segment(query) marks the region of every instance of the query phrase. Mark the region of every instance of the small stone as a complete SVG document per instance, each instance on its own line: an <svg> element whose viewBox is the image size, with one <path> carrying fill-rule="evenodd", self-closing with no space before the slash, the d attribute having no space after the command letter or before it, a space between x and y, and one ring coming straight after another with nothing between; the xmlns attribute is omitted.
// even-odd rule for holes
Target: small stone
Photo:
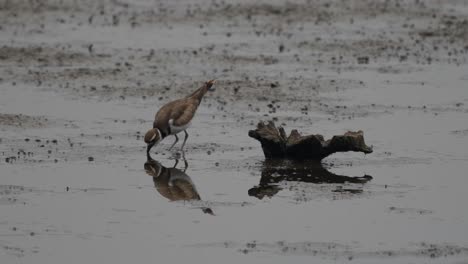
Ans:
<svg viewBox="0 0 468 264"><path fill-rule="evenodd" d="M282 53L283 52L285 48L283 44L280 44L278 48L280 53Z"/></svg>
<svg viewBox="0 0 468 264"><path fill-rule="evenodd" d="M369 57L365 56L363 57L359 57L357 58L358 64L369 64Z"/></svg>

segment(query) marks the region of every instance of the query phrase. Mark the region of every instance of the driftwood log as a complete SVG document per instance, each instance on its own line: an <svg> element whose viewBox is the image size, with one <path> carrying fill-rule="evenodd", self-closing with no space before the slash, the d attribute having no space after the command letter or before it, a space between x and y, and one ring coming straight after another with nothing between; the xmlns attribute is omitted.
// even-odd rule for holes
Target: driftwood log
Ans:
<svg viewBox="0 0 468 264"><path fill-rule="evenodd" d="M331 139L325 141L323 136L318 134L314 135L303 136L296 130L292 130L288 137L285 131L282 127L277 128L272 120L266 124L262 121L257 124L257 129L249 131L249 136L260 141L264 154L266 158L285 158L299 160L303 160L307 159L319 161L332 154L338 152L345 152L349 151L362 152L367 154L373 152L372 147L367 146L364 141L363 131L353 132L347 132L343 135L336 135Z"/></svg>

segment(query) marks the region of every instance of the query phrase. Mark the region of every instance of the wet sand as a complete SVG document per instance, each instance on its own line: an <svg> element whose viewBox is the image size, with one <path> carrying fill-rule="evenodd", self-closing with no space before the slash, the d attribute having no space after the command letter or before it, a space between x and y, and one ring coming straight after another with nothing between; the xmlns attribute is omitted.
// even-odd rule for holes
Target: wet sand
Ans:
<svg viewBox="0 0 468 264"><path fill-rule="evenodd" d="M468 213L466 209L468 178L468 89L468 1L462 1L268 1L197 1L71 1L21 1L0 1L0 263L122 263L147 261L166 262L283 263L289 261L297 263L468 263ZM188 168L180 161L176 168L184 189L197 199L188 201L169 195L176 184L153 179L147 163L142 135L151 127L154 112L166 102L187 95L205 81L217 78L216 90L207 94L191 126L185 154ZM289 130L296 129L307 134L323 134L326 138L352 130L363 130L366 143L374 147L373 154L343 153L327 157L319 169L307 163L265 162L260 144L246 134L260 121L272 119ZM163 167L172 168L180 155L167 150L174 139L168 138L153 150L152 157Z"/></svg>

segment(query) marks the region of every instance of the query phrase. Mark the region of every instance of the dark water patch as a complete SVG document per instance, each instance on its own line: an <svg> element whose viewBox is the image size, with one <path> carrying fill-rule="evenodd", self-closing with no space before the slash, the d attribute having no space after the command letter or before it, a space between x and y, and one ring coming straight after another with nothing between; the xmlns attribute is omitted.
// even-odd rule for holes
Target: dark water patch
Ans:
<svg viewBox="0 0 468 264"><path fill-rule="evenodd" d="M50 120L46 117L42 116L32 116L20 114L1 114L0 112L0 126L3 127L13 127L25 129L30 128L42 128L46 127L50 124Z"/></svg>
<svg viewBox="0 0 468 264"><path fill-rule="evenodd" d="M32 66L34 65L42 67L47 66L66 66L75 65L78 63L82 63L93 60L91 59L93 58L86 53L74 51L69 47L65 46L61 47L59 46L55 47L45 46L27 46L23 47L13 46L5 46L0 47L0 60L5 64L12 64L20 66L26 66L24 65ZM29 73L33 75L38 74L30 71Z"/></svg>
<svg viewBox="0 0 468 264"><path fill-rule="evenodd" d="M362 198L369 197L377 194L369 188L365 188L365 186L353 184L343 184L339 185L335 184L324 184L318 185L309 183L297 182L285 182L282 187L287 191L283 194L279 194L277 196L290 201L293 203L306 203L311 201L330 200L344 200Z"/></svg>
<svg viewBox="0 0 468 264"><path fill-rule="evenodd" d="M458 136L468 136L468 129L464 129L466 130L455 130L451 131L451 134Z"/></svg>
<svg viewBox="0 0 468 264"><path fill-rule="evenodd" d="M402 214L421 215L426 215L431 214L434 212L431 210L422 209L414 208L401 208L392 206L388 208L388 211L392 213Z"/></svg>
<svg viewBox="0 0 468 264"><path fill-rule="evenodd" d="M27 137L23 139L14 138L6 140L1 153L4 158L3 161L10 164L38 164L61 163L68 161L69 154L78 149L82 148L82 142L77 142L69 138L63 138L61 135L54 138L34 137ZM68 124L74 124L69 122Z"/></svg>
<svg viewBox="0 0 468 264"><path fill-rule="evenodd" d="M412 65L408 65L406 64L404 65L388 65L377 68L377 72L379 73L386 74L405 74L414 72L418 71L419 72L423 70L421 67L417 67Z"/></svg>
<svg viewBox="0 0 468 264"><path fill-rule="evenodd" d="M0 248L4 254L13 256L18 258L23 257L25 256L26 252L26 250L21 247L12 245L9 242L8 244L1 241L0 242Z"/></svg>
<svg viewBox="0 0 468 264"><path fill-rule="evenodd" d="M329 168L334 167L338 168L356 166L379 166L383 165L396 166L408 165L423 164L431 164L434 160L431 158L427 158L419 157L421 158L409 157L405 156L397 157L387 154L383 152L372 154L374 158L364 159L348 158L341 155L338 157L333 156L324 160L323 165L324 167Z"/></svg>
<svg viewBox="0 0 468 264"><path fill-rule="evenodd" d="M240 159L231 159L228 157L225 159L219 159L214 163L215 167L214 170L219 171L231 170L234 171L242 171L247 170L252 172L252 175L256 175L259 170L260 172L263 162L263 157L259 156L255 156L257 157L251 157Z"/></svg>
<svg viewBox="0 0 468 264"><path fill-rule="evenodd" d="M225 248L234 250L242 254L274 254L284 256L311 256L338 261L344 261L372 259L390 258L413 257L427 259L443 259L458 256L468 256L468 248L456 245L421 243L407 246L408 248L397 250L386 250L364 251L360 249L358 244L349 245L340 243L307 241L300 242L280 241L271 243L258 241L253 241L242 243L234 241L228 241L216 243L202 243L190 245L191 247L208 248Z"/></svg>
<svg viewBox="0 0 468 264"><path fill-rule="evenodd" d="M17 185L0 185L0 205L17 204L26 204L27 200L21 195L25 194L30 193L35 193L39 191L29 187L28 187Z"/></svg>
<svg viewBox="0 0 468 264"><path fill-rule="evenodd" d="M451 41L460 40L465 40L468 36L468 21L465 16L457 14L444 14L436 20L437 26L427 28L414 32L415 34L420 36L423 40L428 41L435 39L439 40L443 39L447 39Z"/></svg>
<svg viewBox="0 0 468 264"><path fill-rule="evenodd" d="M364 193L362 189L348 188L344 188L341 186L336 186L338 187L334 190L332 190L332 192L341 193L358 194Z"/></svg>
<svg viewBox="0 0 468 264"><path fill-rule="evenodd" d="M224 54L219 56L217 59L218 63L224 61L229 64L254 64L271 65L279 63L279 59L274 56L263 56L265 55L257 56L238 55L230 54Z"/></svg>
<svg viewBox="0 0 468 264"><path fill-rule="evenodd" d="M67 186L64 188L64 192L71 193L86 193L91 195L95 195L104 194L111 191L115 191L115 189L111 188L94 187L84 188L76 188L71 186Z"/></svg>
<svg viewBox="0 0 468 264"><path fill-rule="evenodd" d="M418 245L411 246L412 249L404 249L392 251L385 251L369 252L362 254L364 255L380 257L386 257L384 256L392 257L407 256L437 259L442 258L440 259L448 258L454 256L468 256L468 248L462 246L445 244L434 244L423 242Z"/></svg>
<svg viewBox="0 0 468 264"><path fill-rule="evenodd" d="M202 153L208 157L212 156L214 161L218 154L221 158L225 154L227 158L233 153L239 151L239 147L233 144L213 143L208 142L206 143L202 143L192 142L189 138L185 147L184 146L183 154L180 149L180 141L172 150L168 150L174 141L174 137L169 137L163 141L154 148L153 147L151 156L156 159L160 159L162 160L167 159L176 160L181 158L182 154L188 157L191 155L200 154ZM218 159L215 163L215 161L211 164L214 168L216 162L219 162L217 167L224 163Z"/></svg>
<svg viewBox="0 0 468 264"><path fill-rule="evenodd" d="M140 96L149 94L144 91L152 87L141 87L129 90L128 86L134 85L129 82L126 86L122 86L123 81L116 82L117 79L125 77L131 78L128 70L115 67L103 66L101 67L57 67L35 68L17 78L27 84L35 84L45 91L51 91L60 93L73 99L84 98L93 99L101 101L107 101L116 100L125 101L126 97L133 96ZM153 92L158 89L152 88Z"/></svg>
<svg viewBox="0 0 468 264"><path fill-rule="evenodd" d="M12 1L14 2L7 1L2 3L0 11L7 12L17 12L21 11L26 13L28 15L36 15L40 14L44 12L72 12L80 10L84 6L76 4L72 1L54 1L56 0L43 2L38 3L25 0L20 0L18 1ZM95 1L84 1L83 5L89 8L93 8L90 4Z"/></svg>

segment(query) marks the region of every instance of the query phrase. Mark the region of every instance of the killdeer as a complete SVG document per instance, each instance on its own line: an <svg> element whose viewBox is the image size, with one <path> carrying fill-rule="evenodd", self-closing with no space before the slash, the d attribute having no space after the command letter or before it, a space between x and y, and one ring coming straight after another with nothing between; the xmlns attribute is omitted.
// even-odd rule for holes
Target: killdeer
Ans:
<svg viewBox="0 0 468 264"><path fill-rule="evenodd" d="M181 149L182 151L188 138L188 134L186 130L189 127L199 105L203 97L209 89L211 91L215 80L210 80L201 87L185 98L176 100L168 103L161 107L155 116L155 119L153 123L153 128L148 131L145 135L144 140L147 145L147 155L149 155L150 150L154 145L158 144L161 140L170 135L175 135L175 140L169 149L170 150L179 141L177 133L184 131L185 137Z"/></svg>
<svg viewBox="0 0 468 264"><path fill-rule="evenodd" d="M165 167L157 161L149 157L147 161L144 165L145 172L150 176L152 176L155 188L162 196L172 201L178 201L201 200L200 196L197 191L194 184L189 176L185 172L188 166L187 162L185 160L185 168L183 171L176 168L178 161L177 159L174 167L170 168ZM206 213L214 215L212 209L207 207L200 207L204 213Z"/></svg>

